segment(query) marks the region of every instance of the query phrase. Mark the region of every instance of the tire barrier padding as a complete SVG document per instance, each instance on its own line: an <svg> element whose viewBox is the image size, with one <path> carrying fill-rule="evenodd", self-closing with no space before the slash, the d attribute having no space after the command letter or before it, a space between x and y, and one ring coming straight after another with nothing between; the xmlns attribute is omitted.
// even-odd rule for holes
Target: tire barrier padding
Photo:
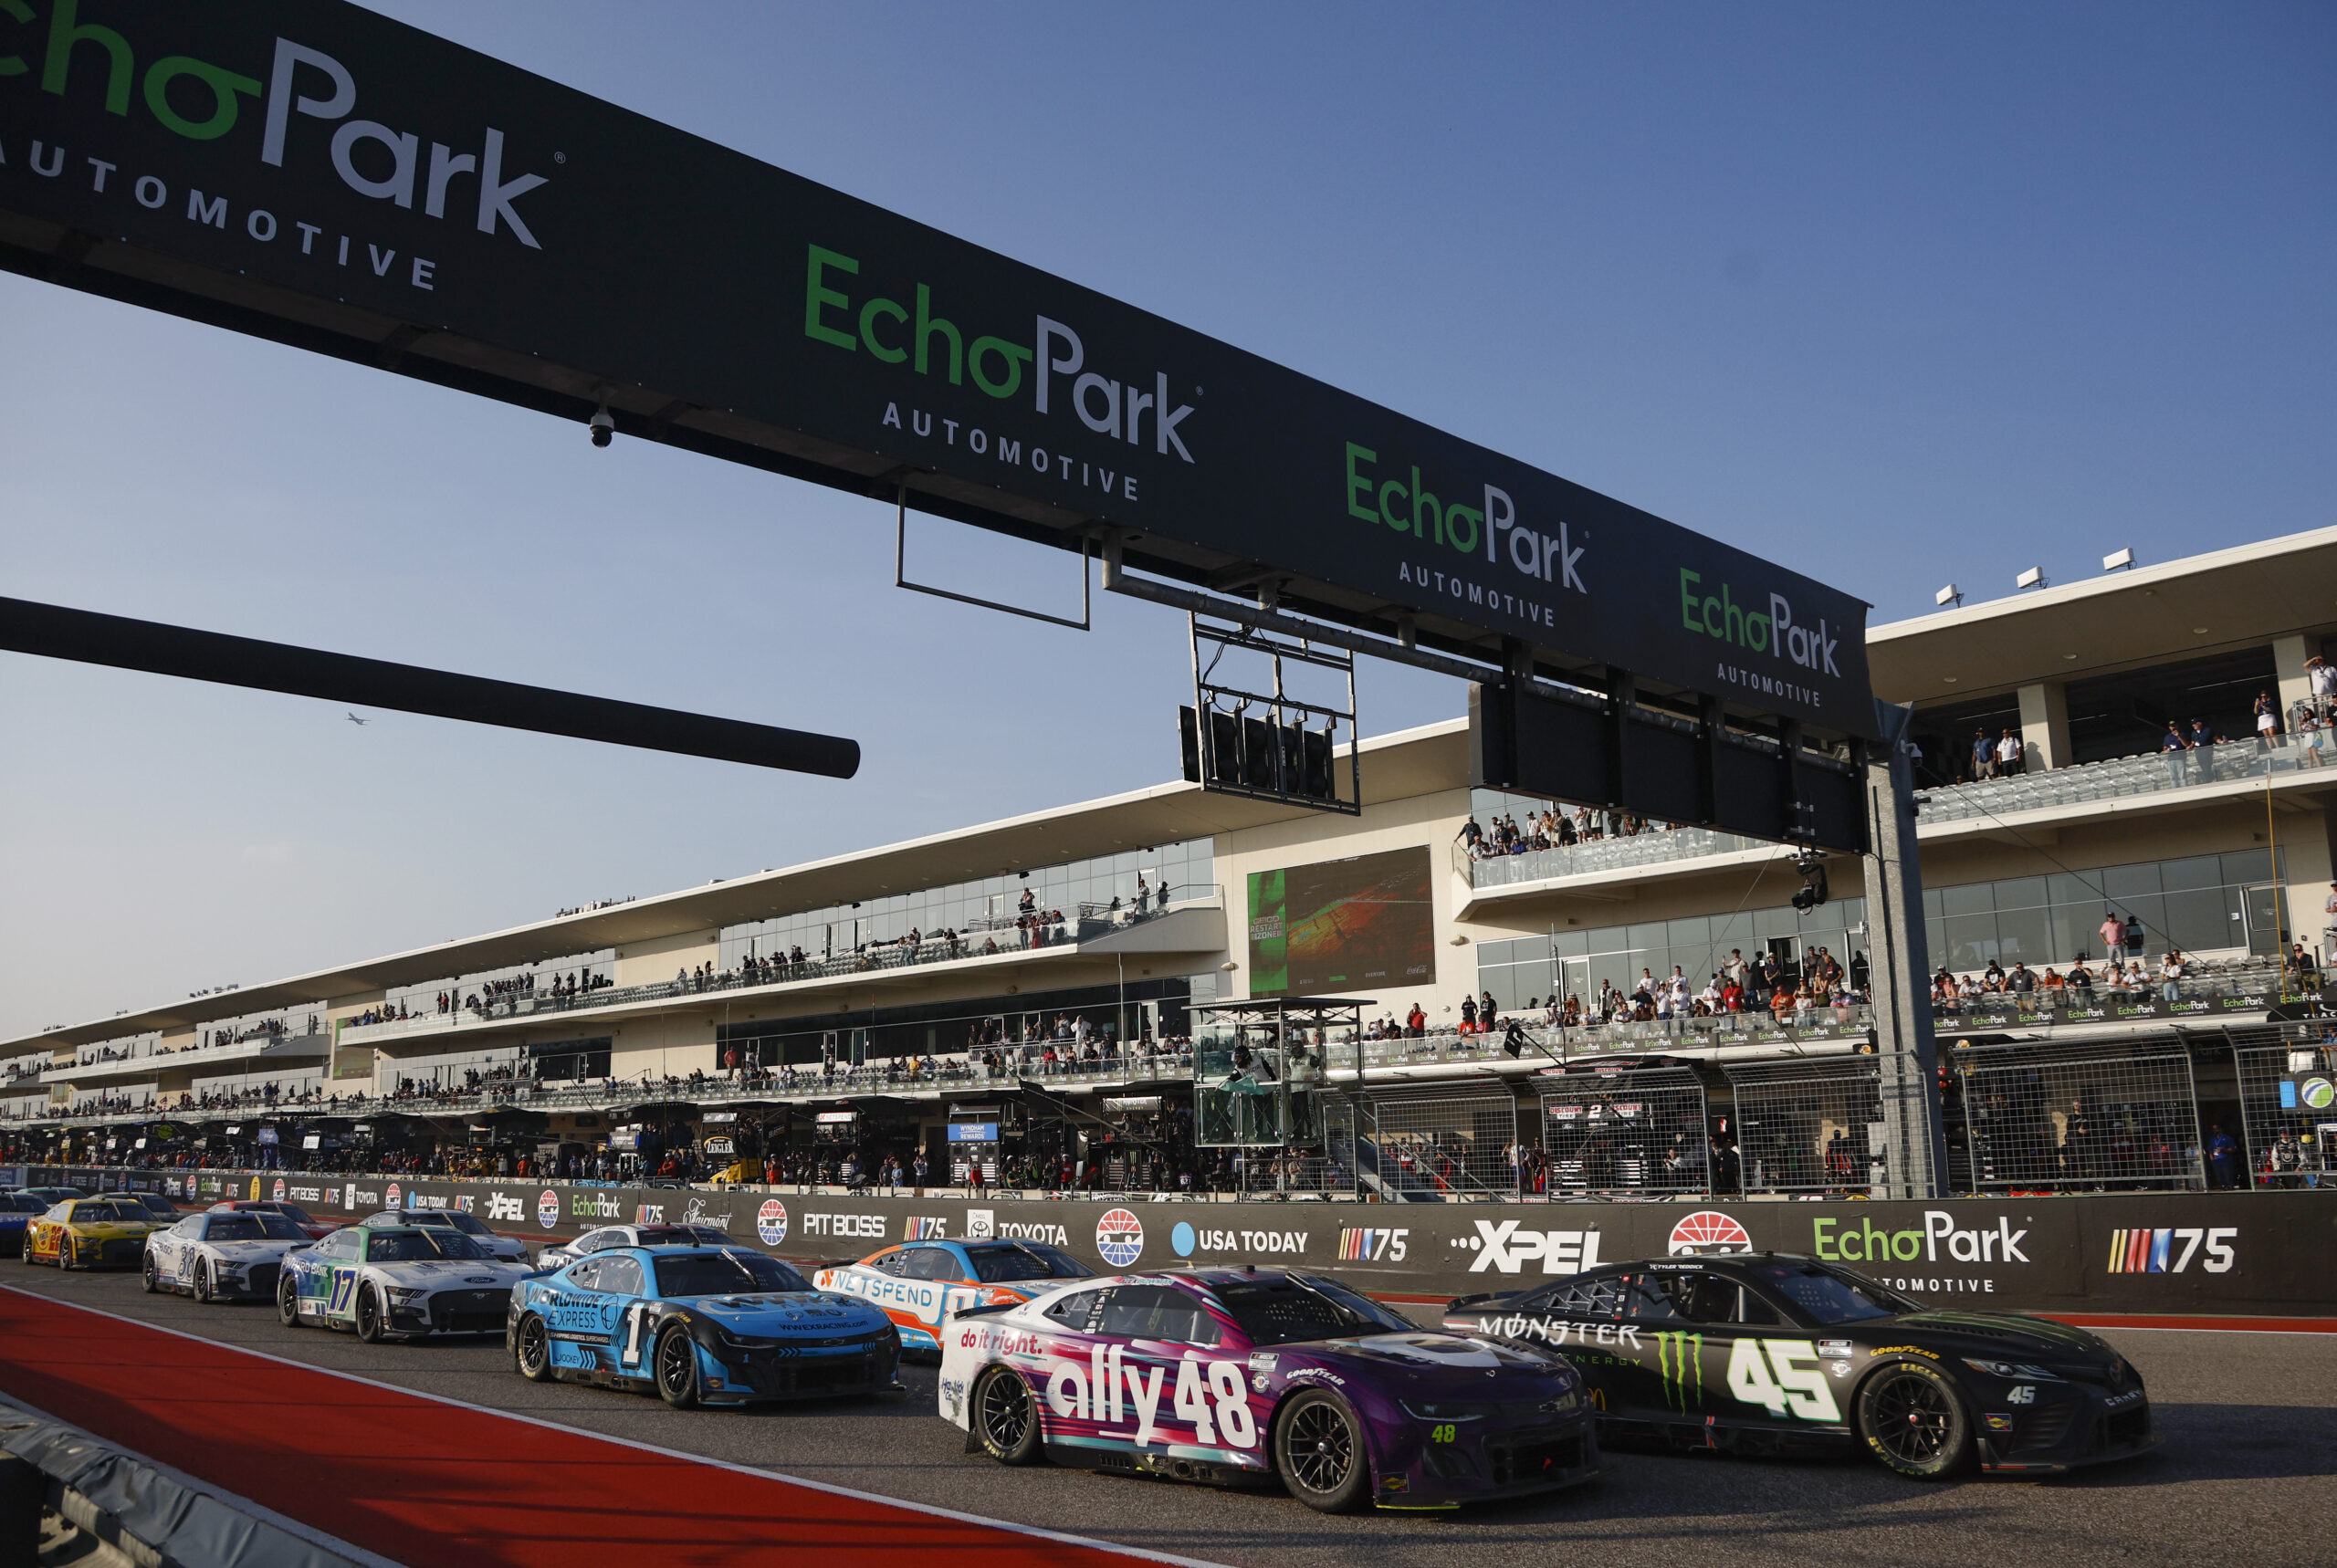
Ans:
<svg viewBox="0 0 2337 1568"><path fill-rule="evenodd" d="M1653 1203L1210 1201L1102 1196L1043 1201L932 1193L881 1197L748 1188L715 1190L498 1181L456 1182L268 1172L128 1173L79 1169L39 1172L33 1180L158 1189L183 1204L253 1197L286 1197L326 1218L356 1218L393 1205L464 1208L498 1231L550 1243L610 1222L682 1222L716 1227L738 1242L802 1262L857 1258L903 1239L997 1237L1047 1242L1106 1272L1185 1265L1297 1264L1338 1273L1384 1296L1444 1297L1516 1289L1605 1262L1713 1249L1774 1249L1849 1264L1929 1303L2056 1312L2337 1317L2337 1186L2286 1191L2116 1194L1916 1201L1719 1199Z"/></svg>

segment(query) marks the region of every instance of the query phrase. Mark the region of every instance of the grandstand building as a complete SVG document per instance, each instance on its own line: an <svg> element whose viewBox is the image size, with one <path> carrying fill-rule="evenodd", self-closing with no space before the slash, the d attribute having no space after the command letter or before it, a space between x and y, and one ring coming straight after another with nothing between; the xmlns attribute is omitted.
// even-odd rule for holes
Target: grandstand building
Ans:
<svg viewBox="0 0 2337 1568"><path fill-rule="evenodd" d="M1790 852L1776 844L1570 811L1471 789L1467 724L1458 719L1364 742L1360 817L1218 794L1179 781L0 1041L0 1136L20 1158L349 1166L472 1152L576 1167L687 1148L702 1171L741 1155L807 1176L926 1157L930 1180L1066 1171L1092 1183L1571 1191L1853 1189L1867 1181L1873 1076L1860 988L1868 943L1858 861L1835 857L1828 901L1797 912ZM1914 707L1930 965L1952 976L1936 1006L1951 1130L1951 1187L2247 1186L2319 1166L2327 1129L2280 1100L2280 1081L2321 1055L2318 966L2331 956L2337 750L2322 657L2337 625L2337 528L2068 582L1870 630L1877 695ZM1314 1153L1237 1160L1192 1119L1197 1009L1278 996L1349 998L1366 1040L1334 1030L1309 1072L1335 1112ZM1759 1011L1713 1005L1734 962L1776 965ZM2104 919L2139 934L2140 975L2106 968Z"/></svg>

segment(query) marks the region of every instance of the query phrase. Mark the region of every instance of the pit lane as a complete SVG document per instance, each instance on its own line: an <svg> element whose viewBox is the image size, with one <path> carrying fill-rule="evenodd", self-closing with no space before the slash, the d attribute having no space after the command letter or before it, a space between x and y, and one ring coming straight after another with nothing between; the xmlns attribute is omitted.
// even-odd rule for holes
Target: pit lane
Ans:
<svg viewBox="0 0 2337 1568"><path fill-rule="evenodd" d="M2328 1561L2335 1536L2321 1499L2337 1470L2337 1334L2115 1331L2106 1333L2145 1375L2164 1443L2142 1459L2049 1480L1970 1479L1936 1487L1904 1482L1867 1462L1614 1453L1600 1482L1553 1497L1446 1515L1317 1516L1277 1491L1236 1493L1046 1469L1011 1470L962 1452L962 1437L934 1416L934 1369L905 1367L909 1394L878 1404L844 1402L743 1412L672 1412L655 1399L519 1379L495 1339L366 1347L349 1335L280 1327L266 1306L199 1306L182 1297L144 1295L134 1274L60 1274L5 1260L0 1282L187 1333L492 1409L868 1491L1249 1568L1326 1568L1368 1558L1377 1568L1540 1563L1571 1548L1602 1563L1964 1563L2047 1564Z"/></svg>

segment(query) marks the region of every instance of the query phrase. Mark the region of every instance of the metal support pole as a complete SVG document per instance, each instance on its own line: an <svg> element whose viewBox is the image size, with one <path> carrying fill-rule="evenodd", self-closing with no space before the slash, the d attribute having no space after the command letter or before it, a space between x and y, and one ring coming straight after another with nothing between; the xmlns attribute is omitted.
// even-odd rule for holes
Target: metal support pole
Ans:
<svg viewBox="0 0 2337 1568"><path fill-rule="evenodd" d="M1863 858L1868 925L1872 948L1870 969L1884 1138L1884 1183L1877 1197L1931 1199L1943 1197L1946 1176L1945 1145L1937 1073L1937 1051L1928 992L1928 960L1911 762L1902 745L1913 709L1877 702L1884 741L1870 754L1866 780L1869 852Z"/></svg>

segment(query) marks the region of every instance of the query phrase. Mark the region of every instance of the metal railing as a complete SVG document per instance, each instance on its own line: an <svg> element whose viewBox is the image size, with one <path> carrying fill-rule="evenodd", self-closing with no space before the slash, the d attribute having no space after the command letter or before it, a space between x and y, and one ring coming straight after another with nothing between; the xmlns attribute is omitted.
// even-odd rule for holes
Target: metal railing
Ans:
<svg viewBox="0 0 2337 1568"><path fill-rule="evenodd" d="M2305 744L2303 737L2285 736L2270 746L2248 739L2183 751L2124 758L1919 791L1921 820L1926 824L2151 794L2314 769L2323 766L2327 754Z"/></svg>
<svg viewBox="0 0 2337 1568"><path fill-rule="evenodd" d="M1782 845L1705 828L1651 828L1633 835L1587 840L1554 848L1471 857L1461 841L1455 843L1456 867L1478 888L1509 885L1744 852L1766 851L1784 853Z"/></svg>
<svg viewBox="0 0 2337 1568"><path fill-rule="evenodd" d="M344 1024L338 1038L344 1044L371 1043L408 1034L441 1032L526 1019L735 992L815 980L878 974L937 964L1078 945L1187 909L1220 906L1217 884L1186 884L1165 904L1113 909L1107 904L1081 904L1059 924L1017 930L1013 917L985 917L980 928L968 927L952 939L925 935L914 946L906 941L869 941L859 951L788 961L782 958L708 976L567 992L520 992L483 998L479 1004L366 1024Z"/></svg>

